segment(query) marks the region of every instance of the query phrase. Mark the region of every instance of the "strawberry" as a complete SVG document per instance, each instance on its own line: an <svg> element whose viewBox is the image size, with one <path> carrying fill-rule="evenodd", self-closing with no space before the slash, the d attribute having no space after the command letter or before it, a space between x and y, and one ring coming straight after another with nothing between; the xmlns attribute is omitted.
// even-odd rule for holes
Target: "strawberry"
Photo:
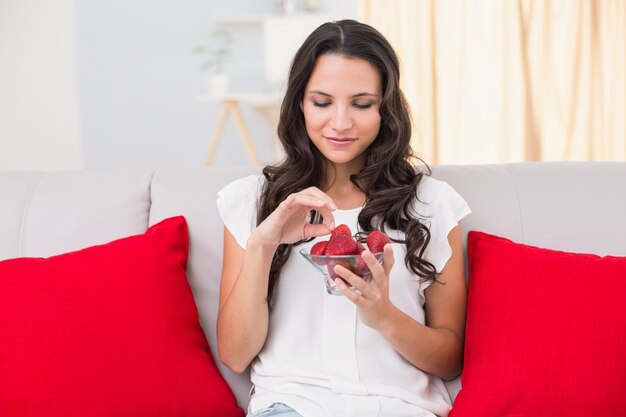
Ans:
<svg viewBox="0 0 626 417"><path fill-rule="evenodd" d="M345 224L340 224L334 228L331 234L331 239L335 236L339 235L343 235L352 236L352 233L349 227Z"/></svg>
<svg viewBox="0 0 626 417"><path fill-rule="evenodd" d="M349 227L344 224L340 224L332 232L326 248L325 254L326 256L349 255L358 255L361 251L359 247L359 243L355 240ZM334 272L334 267L337 265L341 265L350 270L350 261L343 259L334 259L329 261L327 266L329 275L332 279L341 278Z"/></svg>
<svg viewBox="0 0 626 417"><path fill-rule="evenodd" d="M326 248L329 242L330 241L320 241L313 245L310 250L310 254L313 255L313 260L316 264L321 265L325 265L325 260L322 258L317 258L320 256L324 256L326 251Z"/></svg>
<svg viewBox="0 0 626 417"><path fill-rule="evenodd" d="M317 256L321 256L325 255L326 248L328 244L328 241L320 241L313 245L310 250L310 254L313 255Z"/></svg>
<svg viewBox="0 0 626 417"><path fill-rule="evenodd" d="M360 257L357 261L356 265L354 268L354 273L362 277L364 277L370 273L369 267L367 265L364 259Z"/></svg>
<svg viewBox="0 0 626 417"><path fill-rule="evenodd" d="M331 236L327 246L325 254L326 256L345 255L354 255L359 253L357 243L353 237L344 234L340 234L335 236Z"/></svg>
<svg viewBox="0 0 626 417"><path fill-rule="evenodd" d="M367 236L366 241L368 247L371 252L375 253L383 251L383 248L386 243L390 243L389 237L385 233L375 230Z"/></svg>
<svg viewBox="0 0 626 417"><path fill-rule="evenodd" d="M327 263L328 274L333 280L337 278L339 278L343 279L333 270L336 265L340 265L348 269L351 269L349 261L345 260L335 259L331 259L333 260L329 260L328 265ZM346 285L350 285L347 283L346 281Z"/></svg>

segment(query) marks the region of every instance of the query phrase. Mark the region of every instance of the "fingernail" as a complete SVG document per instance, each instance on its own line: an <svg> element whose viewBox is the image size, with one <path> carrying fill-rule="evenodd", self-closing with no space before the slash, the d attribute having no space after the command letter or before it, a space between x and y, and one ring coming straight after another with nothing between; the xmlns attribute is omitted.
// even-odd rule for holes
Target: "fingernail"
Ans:
<svg viewBox="0 0 626 417"><path fill-rule="evenodd" d="M329 227L332 231L335 227L335 224L336 223L332 222L329 224Z"/></svg>

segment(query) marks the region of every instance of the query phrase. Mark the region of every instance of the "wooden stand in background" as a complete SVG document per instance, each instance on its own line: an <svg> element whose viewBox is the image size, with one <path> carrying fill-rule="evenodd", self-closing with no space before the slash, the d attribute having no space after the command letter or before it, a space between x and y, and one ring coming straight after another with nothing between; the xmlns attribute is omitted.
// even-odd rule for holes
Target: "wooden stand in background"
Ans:
<svg viewBox="0 0 626 417"><path fill-rule="evenodd" d="M204 159L204 165L211 165L215 158L219 144L223 135L224 129L229 116L231 114L238 133L251 164L259 167L262 163L254 146L248 129L240 109L239 104L241 102L248 104L256 110L261 112L269 121L274 132L278 117L278 111L282 97L280 93L248 93L246 94L232 94L219 98L220 104L220 111L212 134L207 153ZM212 97L202 97L202 101L212 101L217 99Z"/></svg>

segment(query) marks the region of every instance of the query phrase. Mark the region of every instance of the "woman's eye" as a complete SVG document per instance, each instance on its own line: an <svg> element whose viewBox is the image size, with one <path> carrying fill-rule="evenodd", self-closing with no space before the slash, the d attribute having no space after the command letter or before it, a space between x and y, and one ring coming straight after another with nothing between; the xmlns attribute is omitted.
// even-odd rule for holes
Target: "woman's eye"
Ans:
<svg viewBox="0 0 626 417"><path fill-rule="evenodd" d="M373 105L370 103L362 104L356 103L355 102L354 106L359 109L368 109Z"/></svg>
<svg viewBox="0 0 626 417"><path fill-rule="evenodd" d="M316 107L327 107L332 103L326 102L321 102L313 101L313 105Z"/></svg>

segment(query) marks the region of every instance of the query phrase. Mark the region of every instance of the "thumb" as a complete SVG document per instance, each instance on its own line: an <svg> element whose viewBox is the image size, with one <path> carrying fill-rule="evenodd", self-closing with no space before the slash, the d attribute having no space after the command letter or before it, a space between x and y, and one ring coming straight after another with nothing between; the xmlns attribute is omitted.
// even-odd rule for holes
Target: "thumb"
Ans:
<svg viewBox="0 0 626 417"><path fill-rule="evenodd" d="M306 238L322 236L330 234L332 231L327 224L314 224L306 223L304 229L304 237Z"/></svg>

